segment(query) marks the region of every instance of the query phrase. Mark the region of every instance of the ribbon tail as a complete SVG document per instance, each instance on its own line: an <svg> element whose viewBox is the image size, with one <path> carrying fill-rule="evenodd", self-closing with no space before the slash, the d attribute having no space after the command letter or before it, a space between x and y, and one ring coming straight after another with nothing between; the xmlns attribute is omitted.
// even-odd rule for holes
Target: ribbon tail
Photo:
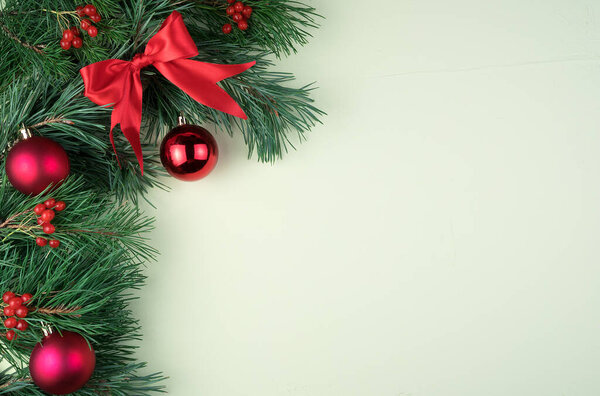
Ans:
<svg viewBox="0 0 600 396"><path fill-rule="evenodd" d="M121 166L118 153L117 152L114 140L114 136L113 132L114 126L115 125L111 125L111 127L109 135L110 141L112 145L119 167L121 168ZM112 119L113 118L111 114L111 119ZM112 120L111 120L111 124L112 124Z"/></svg>
<svg viewBox="0 0 600 396"><path fill-rule="evenodd" d="M135 75L129 75L132 80L130 84L125 85L132 88L126 90L121 100L114 106L111 118L111 127L110 138L116 153L113 135L113 129L118 123L123 134L132 147L141 169L141 173L143 176L143 155L140 136L142 113L142 87L139 73Z"/></svg>
<svg viewBox="0 0 600 396"><path fill-rule="evenodd" d="M154 65L167 79L177 86L198 102L215 109L243 119L248 119L243 110L227 92L217 85L218 82L243 72L255 65L256 61L242 64L225 65L201 62L188 59L178 59L168 62L155 62Z"/></svg>

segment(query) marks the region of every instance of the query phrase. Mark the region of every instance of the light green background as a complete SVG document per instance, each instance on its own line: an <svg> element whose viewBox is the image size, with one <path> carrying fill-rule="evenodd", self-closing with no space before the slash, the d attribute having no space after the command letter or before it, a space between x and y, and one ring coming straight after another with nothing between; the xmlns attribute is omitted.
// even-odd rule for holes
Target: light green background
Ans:
<svg viewBox="0 0 600 396"><path fill-rule="evenodd" d="M146 208L158 219L151 243L162 252L159 262L148 265L148 284L133 307L143 324L145 336L138 356L169 375L168 393L177 396L592 396L600 395L600 131L600 2L582 0L328 1L314 2L327 19L310 44L294 57L280 63L281 69L295 71L302 83L318 80L317 101L330 114L302 145L274 167L246 160L243 139L217 135L222 154L216 170L205 180L191 184L168 179L172 192L153 191L150 197L158 209Z"/></svg>
<svg viewBox="0 0 600 396"><path fill-rule="evenodd" d="M148 267L148 285L135 309L143 321L145 337L139 356L169 375L168 390L171 395L234 396L600 396L600 7L597 1L572 0L516 1L328 1L314 2L327 19L308 47L279 66L296 72L301 82L319 81L316 100L330 114L304 145L273 167L246 160L243 139L217 135L222 151L219 165L206 180L190 184L169 180L173 192L152 192L158 220L152 243L163 252L159 263Z"/></svg>

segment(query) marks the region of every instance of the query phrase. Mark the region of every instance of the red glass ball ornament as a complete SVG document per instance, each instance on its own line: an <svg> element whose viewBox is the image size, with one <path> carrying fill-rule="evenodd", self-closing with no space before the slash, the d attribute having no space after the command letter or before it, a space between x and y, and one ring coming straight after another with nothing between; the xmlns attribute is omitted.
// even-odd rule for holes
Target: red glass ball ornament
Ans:
<svg viewBox="0 0 600 396"><path fill-rule="evenodd" d="M160 150L161 162L170 175L180 180L187 181L193 181L198 180L208 175L214 168L218 159L218 147L215 139L207 130L199 126L186 124L182 124L171 130L165 137L162 142Z"/></svg>
<svg viewBox="0 0 600 396"><path fill-rule="evenodd" d="M70 169L70 164L68 156L62 146L50 139L37 136L25 139L16 144L9 152L6 159L6 171L9 181L16 189L25 194L30 195L36 195L42 192L46 188L51 185L55 188L69 175Z"/></svg>
<svg viewBox="0 0 600 396"><path fill-rule="evenodd" d="M45 392L52 394L61 395L74 392L84 386L93 373L95 366L95 352L82 336L73 332L63 331L62 335L58 333L51 333L35 346L31 354L29 362L29 370L34 383Z"/></svg>

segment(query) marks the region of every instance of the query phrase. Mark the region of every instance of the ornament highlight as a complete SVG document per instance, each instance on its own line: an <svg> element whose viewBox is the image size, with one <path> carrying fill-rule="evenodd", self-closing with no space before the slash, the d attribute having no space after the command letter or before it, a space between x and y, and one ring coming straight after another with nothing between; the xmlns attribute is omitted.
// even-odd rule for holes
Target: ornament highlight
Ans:
<svg viewBox="0 0 600 396"><path fill-rule="evenodd" d="M218 147L215 139L207 130L199 126L187 124L184 117L179 117L179 125L168 133L164 138L161 144L160 151L161 162L170 175L180 180L187 181L193 181L201 179L208 175L215 168L218 158Z"/></svg>
<svg viewBox="0 0 600 396"><path fill-rule="evenodd" d="M22 130L25 139L19 142L11 148L6 157L6 172L9 182L19 191L28 195L36 195L45 190L48 186L52 185L52 190L59 186L62 182L69 175L70 169L70 163L67 154L61 145L48 138L38 136L32 137L28 130Z"/></svg>
<svg viewBox="0 0 600 396"><path fill-rule="evenodd" d="M35 346L31 354L29 362L29 370L34 383L44 391L51 394L60 395L71 393L76 391L85 385L93 373L95 366L95 353L93 349L81 335L73 332L63 331L62 335L58 333L51 333L44 337L42 341Z"/></svg>

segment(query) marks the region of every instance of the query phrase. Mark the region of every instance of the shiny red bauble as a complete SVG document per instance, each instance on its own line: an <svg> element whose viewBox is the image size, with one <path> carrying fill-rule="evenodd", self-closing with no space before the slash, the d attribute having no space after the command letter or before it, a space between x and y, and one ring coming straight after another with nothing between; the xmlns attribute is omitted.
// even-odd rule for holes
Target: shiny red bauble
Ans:
<svg viewBox="0 0 600 396"><path fill-rule="evenodd" d="M95 366L95 352L82 336L73 332L63 331L62 335L57 332L50 334L34 347L30 357L29 366L30 373L34 383L45 392L57 395L72 393L84 386L93 373Z"/></svg>
<svg viewBox="0 0 600 396"><path fill-rule="evenodd" d="M61 145L48 138L36 136L30 137L17 143L9 152L6 159L6 171L9 181L16 189L25 194L30 195L36 195L45 190L48 186L53 185L52 189L56 188L69 174L70 170L70 163L67 154Z"/></svg>
<svg viewBox="0 0 600 396"><path fill-rule="evenodd" d="M160 150L161 162L170 175L180 180L189 181L199 180L209 174L214 168L218 159L218 147L215 139L207 130L201 127L193 125L183 124L171 130L165 137L162 142Z"/></svg>

